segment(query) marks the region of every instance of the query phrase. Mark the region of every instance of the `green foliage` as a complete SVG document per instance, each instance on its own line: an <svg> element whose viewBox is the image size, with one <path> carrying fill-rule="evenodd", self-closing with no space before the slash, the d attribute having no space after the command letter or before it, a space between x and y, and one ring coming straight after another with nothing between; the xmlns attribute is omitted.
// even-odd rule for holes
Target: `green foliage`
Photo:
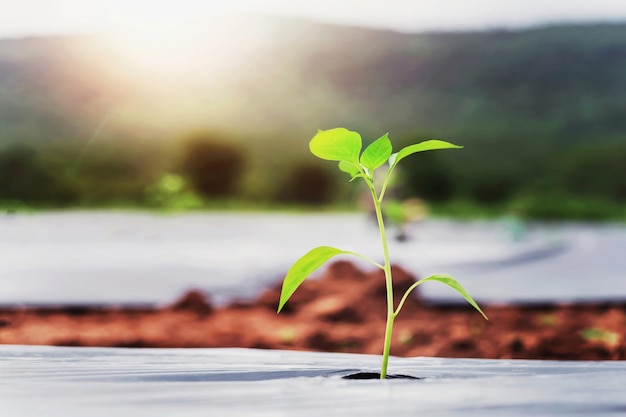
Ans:
<svg viewBox="0 0 626 417"><path fill-rule="evenodd" d="M30 206L20 201L16 200L0 200L0 212L4 212L8 214L20 212L28 212L34 210Z"/></svg>
<svg viewBox="0 0 626 417"><path fill-rule="evenodd" d="M215 138L212 134L202 134L191 137L185 141L180 171L186 176L196 192L207 198L224 197L233 196L236 191L236 187L243 172L245 161L245 155L237 146L226 143L219 136Z"/></svg>
<svg viewBox="0 0 626 417"><path fill-rule="evenodd" d="M503 213L507 213L511 208L505 205L493 205L487 206L479 204L472 200L464 199L457 199L444 202L431 204L429 206L431 216L450 217L463 220L468 220L480 218L487 219L497 219L501 217Z"/></svg>
<svg viewBox="0 0 626 417"><path fill-rule="evenodd" d="M319 206L331 203L337 188L335 178L327 169L316 164L311 164L307 162L298 164L288 171L282 181L277 193L276 200L283 202Z"/></svg>
<svg viewBox="0 0 626 417"><path fill-rule="evenodd" d="M392 145L387 133L375 141L366 148L360 158L360 164L370 171L373 171L387 162L392 153ZM354 166L358 171L358 166Z"/></svg>
<svg viewBox="0 0 626 417"><path fill-rule="evenodd" d="M162 176L157 183L149 187L146 191L146 203L151 207L169 210L186 210L202 208L204 204L201 198L191 191L189 189L184 178L180 175L168 173Z"/></svg>
<svg viewBox="0 0 626 417"><path fill-rule="evenodd" d="M409 145L433 137L452 137L467 148L460 157L453 152L403 161L402 187L407 193L437 203L469 202L490 211L530 195L557 196L564 194L570 199L604 201L603 205L622 205L626 198L624 136L626 129L626 24L570 25L514 31L408 34L281 21L271 42L255 42L257 65L229 74L225 83L215 79L216 88L207 88L207 73L197 61L198 71L179 81L155 82L156 77L136 73L110 50L90 37L64 36L33 39L0 40L0 154L17 143L34 151L18 176L0 178L0 194L33 205L106 205L116 201L144 204L144 190L170 171L182 174L199 195L261 200L269 204L272 197L283 199L280 189L293 168L290 162L304 157L304 148L293 145L304 132L297 126L334 125L344 119L364 127L369 136L393 125L398 145ZM232 162L221 172L204 175L201 168L181 169L178 152L166 152L156 159L137 148L170 145L193 126L207 126L228 135L202 134L203 139L237 149L244 162ZM359 160L358 137L353 134L349 147L323 158L342 159L339 169L358 179L360 163L369 170L377 164L364 152ZM565 219L578 210L551 203L550 217ZM75 150L64 153L50 145L69 143ZM230 136L245 138L245 146L236 147ZM279 69L272 62L278 55L286 58ZM114 137L118 152L103 145ZM347 187L336 178L337 196ZM433 134L420 138L416 128ZM97 132L95 143L86 143ZM257 67L276 71L255 71Z"/></svg>
<svg viewBox="0 0 626 417"><path fill-rule="evenodd" d="M396 154L392 154L392 146L387 133L368 146L359 157L362 144L361 135L343 128L337 128L324 131L320 130L312 139L309 146L312 153L319 158L339 162L339 169L351 175L351 181L358 177L363 178L371 193L379 227L383 250L384 262L383 266L360 254L326 246L318 247L310 251L295 262L288 272L283 282L278 309L279 314L285 304L307 277L334 256L345 254L357 256L370 262L384 271L387 294L387 321L383 351L383 360L381 368L381 379L386 378L394 320L412 291L424 282L436 281L447 285L459 293L464 299L487 319L481 309L464 288L452 277L445 275L434 275L417 282L407 289L396 309L394 302L391 266L381 206L382 201L393 171L399 161L415 153L431 150L460 148L461 147L444 141L431 140L405 147ZM374 180L374 171L385 163L389 163L381 189L377 191Z"/></svg>
<svg viewBox="0 0 626 417"><path fill-rule="evenodd" d="M511 201L508 205L511 209L527 218L537 219L551 221L561 220L565 217L571 219L583 221L589 221L626 220L626 206L604 198L592 197L581 198L561 193L557 194L541 194L521 196Z"/></svg>
<svg viewBox="0 0 626 417"><path fill-rule="evenodd" d="M354 163L346 161L340 161L338 165L338 168L343 172L347 173L352 177L351 180L352 180L360 176L359 164Z"/></svg>
<svg viewBox="0 0 626 417"><path fill-rule="evenodd" d="M619 343L620 337L618 333L613 332L599 328L593 327L581 330L581 335L585 340L595 342L600 342L608 345L613 346Z"/></svg>
<svg viewBox="0 0 626 417"><path fill-rule="evenodd" d="M289 270L283 282L278 310L280 312L288 300L309 275L318 269L332 257L342 254L350 254L351 252L344 251L333 247L326 246L322 246L313 249L296 261Z"/></svg>
<svg viewBox="0 0 626 417"><path fill-rule="evenodd" d="M384 206L384 211L386 219L390 223L395 226L400 226L405 223L404 214L404 210L401 201L395 200L388 200Z"/></svg>
<svg viewBox="0 0 626 417"><path fill-rule="evenodd" d="M464 287L461 286L455 279L448 275L440 274L436 274L420 280L415 283L407 290L396 311L399 312L406 298L412 290L416 288L420 285L426 282L431 281L436 281L446 285L452 288L458 293L472 306L488 321L488 318Z"/></svg>
<svg viewBox="0 0 626 417"><path fill-rule="evenodd" d="M56 159L49 158L50 167L58 166L64 175L63 179L75 189L79 197L79 204L85 206L127 205L136 206L143 204L146 190L160 178L164 163L162 149L148 141L134 141L130 145L121 140L107 138L87 146L79 147L73 144L69 147L51 148L50 152L56 155Z"/></svg>
<svg viewBox="0 0 626 417"><path fill-rule="evenodd" d="M611 145L603 145L587 146L571 150L565 154L559 162L555 175L555 184L560 191L573 195L595 198L604 198L619 202L626 202L626 144L613 144Z"/></svg>
<svg viewBox="0 0 626 417"><path fill-rule="evenodd" d="M459 188L450 167L451 163L441 157L442 153L428 153L419 158L419 163L406 163L401 172L401 180L403 188L403 192L409 195L417 196L428 201L437 203L450 201L459 195Z"/></svg>
<svg viewBox="0 0 626 417"><path fill-rule="evenodd" d="M461 148L463 147L451 144L450 143L438 140L429 140L418 144L410 145L400 150L397 155L393 160L392 165L392 169L403 159L413 154L418 152L422 152L432 150Z"/></svg>
<svg viewBox="0 0 626 417"><path fill-rule="evenodd" d="M14 202L10 204L25 204L29 203L47 206L66 203L75 199L75 194L73 189L51 170L46 169L45 161L42 157L42 152L26 145L15 145L0 151L0 200Z"/></svg>
<svg viewBox="0 0 626 417"><path fill-rule="evenodd" d="M358 133L350 131L344 128L339 128L324 131L320 130L318 132L310 142L309 146L311 153L321 159L333 161L343 161L351 163L358 163L360 151L362 146L362 141L361 137Z"/></svg>

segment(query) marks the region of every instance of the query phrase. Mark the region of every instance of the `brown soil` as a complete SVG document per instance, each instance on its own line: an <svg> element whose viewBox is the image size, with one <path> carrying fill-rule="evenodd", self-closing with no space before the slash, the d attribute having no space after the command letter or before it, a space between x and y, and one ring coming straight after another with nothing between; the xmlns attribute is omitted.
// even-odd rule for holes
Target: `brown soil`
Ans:
<svg viewBox="0 0 626 417"><path fill-rule="evenodd" d="M267 290L253 302L234 302L222 308L214 308L201 292L191 291L178 301L164 308L92 307L61 307L55 308L11 307L0 308L0 343L77 346L158 347L240 347L370 353L379 354L382 349L386 309L384 278L381 271L365 273L346 261L331 264L321 279L308 280L296 292L281 314L275 314L281 285ZM409 299L396 321L392 349L392 355L491 358L566 359L575 360L626 359L626 302L572 304L510 305L482 305L491 321L486 321L468 305L462 304L452 306L430 305L416 296ZM416 278L399 268L394 268L396 302Z"/></svg>

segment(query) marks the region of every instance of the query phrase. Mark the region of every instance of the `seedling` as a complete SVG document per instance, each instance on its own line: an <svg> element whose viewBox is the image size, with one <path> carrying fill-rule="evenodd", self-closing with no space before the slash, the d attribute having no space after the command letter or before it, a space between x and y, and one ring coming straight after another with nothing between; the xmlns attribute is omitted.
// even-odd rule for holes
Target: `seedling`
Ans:
<svg viewBox="0 0 626 417"><path fill-rule="evenodd" d="M591 328L586 328L581 331L581 336L586 340L594 342L601 342L606 344L610 346L614 346L618 344L620 338L619 334L600 328L593 327Z"/></svg>
<svg viewBox="0 0 626 417"><path fill-rule="evenodd" d="M381 205L393 171L401 160L415 153L432 150L461 148L461 146L438 140L431 140L407 146L396 153L392 153L392 145L387 133L372 143L361 154L362 140L358 133L340 127L324 131L320 130L309 143L310 151L319 158L324 160L337 161L340 170L350 175L350 182L360 177L364 180L372 196L382 244L384 263L382 264L360 254L327 246L321 246L313 249L296 261L289 270L283 282L278 309L279 314L288 300L307 277L334 256L341 255L352 255L365 260L384 271L387 301L387 317L380 379L386 379L394 321L411 292L424 282L437 281L447 285L455 290L487 320L487 317L466 290L451 276L439 274L430 276L417 281L407 289L397 306L394 305L391 265ZM385 179L378 191L374 183L374 171L386 165Z"/></svg>

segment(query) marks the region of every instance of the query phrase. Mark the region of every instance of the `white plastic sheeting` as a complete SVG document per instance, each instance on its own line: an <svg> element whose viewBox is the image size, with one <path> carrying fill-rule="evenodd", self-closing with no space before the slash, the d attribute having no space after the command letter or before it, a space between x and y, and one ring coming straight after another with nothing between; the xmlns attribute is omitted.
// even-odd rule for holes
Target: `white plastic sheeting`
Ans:
<svg viewBox="0 0 626 417"><path fill-rule="evenodd" d="M0 216L0 304L46 304L167 303L189 288L199 288L211 293L219 304L235 297L253 297L264 287L280 280L294 261L315 246L328 245L362 253L381 262L381 249L376 226L359 214L208 213L176 215L112 212L60 212ZM616 225L594 226L575 224L546 227L536 225L513 231L503 222L458 222L433 220L411 226L408 231L412 239L404 243L390 240L391 261L422 277L435 273L446 273L455 276L477 300L484 302L539 301L561 300L566 301L626 298L626 227ZM462 300L447 287L433 283L419 288L426 297L438 301Z"/></svg>
<svg viewBox="0 0 626 417"><path fill-rule="evenodd" d="M345 380L340 377L355 370L378 370L380 357L367 355L233 349L143 349L0 346L0 409L2 417L44 416L48 417L229 416L401 416L493 417L582 415L598 417L626 415L626 362L575 362L422 358L391 358L390 372L425 377L421 380Z"/></svg>

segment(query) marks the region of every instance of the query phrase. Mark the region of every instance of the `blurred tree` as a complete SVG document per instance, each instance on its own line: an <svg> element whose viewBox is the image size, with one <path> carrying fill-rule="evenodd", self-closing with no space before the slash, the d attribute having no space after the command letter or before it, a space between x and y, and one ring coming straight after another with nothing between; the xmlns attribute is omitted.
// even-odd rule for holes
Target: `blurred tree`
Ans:
<svg viewBox="0 0 626 417"><path fill-rule="evenodd" d="M457 191L454 180L445 160L439 154L433 153L425 153L414 158L407 159L404 163L402 174L403 181L406 192L413 196L422 198L428 201L439 202L443 202L448 201L454 197Z"/></svg>
<svg viewBox="0 0 626 417"><path fill-rule="evenodd" d="M73 182L80 193L80 199L83 204L91 205L114 204L141 204L144 200L146 188L155 183L164 169L163 156L163 150L151 141L134 140L128 141L113 139L105 139L88 148L84 146L74 150L74 157L66 156L65 169L67 180Z"/></svg>
<svg viewBox="0 0 626 417"><path fill-rule="evenodd" d="M563 158L556 174L560 186L563 191L574 195L598 197L602 197L618 201L626 201L626 145L622 144L615 145L579 148L571 151Z"/></svg>
<svg viewBox="0 0 626 417"><path fill-rule="evenodd" d="M203 201L194 193L189 191L184 178L176 174L167 173L162 176L157 183L152 185L146 189L146 202L149 206L169 210L182 210L197 209L202 207Z"/></svg>
<svg viewBox="0 0 626 417"><path fill-rule="evenodd" d="M231 196L235 193L237 183L243 171L245 159L244 154L237 146L223 142L219 135L199 134L187 139L184 143L181 171L189 180L191 184L198 193L207 197L220 197Z"/></svg>
<svg viewBox="0 0 626 417"><path fill-rule="evenodd" d="M0 151L0 200L11 200L39 204L62 204L75 199L75 193L68 184L64 183L53 173L45 169L40 160L38 151L23 145L14 145Z"/></svg>
<svg viewBox="0 0 626 417"><path fill-rule="evenodd" d="M588 221L598 221L616 219L616 220L623 219L626 211L623 206L605 198L595 197L580 198L556 191L547 194L537 193L518 197L510 202L508 206L514 212L528 218L547 220L563 220L564 218Z"/></svg>
<svg viewBox="0 0 626 417"><path fill-rule="evenodd" d="M470 188L470 197L477 202L484 204L492 204L506 201L515 194L516 188L513 180L502 176L500 177L496 174L476 179L476 181Z"/></svg>
<svg viewBox="0 0 626 417"><path fill-rule="evenodd" d="M288 174L283 184L278 191L278 199L285 202L318 205L330 203L333 199L336 189L336 176L327 169L318 165L307 163L295 165Z"/></svg>

